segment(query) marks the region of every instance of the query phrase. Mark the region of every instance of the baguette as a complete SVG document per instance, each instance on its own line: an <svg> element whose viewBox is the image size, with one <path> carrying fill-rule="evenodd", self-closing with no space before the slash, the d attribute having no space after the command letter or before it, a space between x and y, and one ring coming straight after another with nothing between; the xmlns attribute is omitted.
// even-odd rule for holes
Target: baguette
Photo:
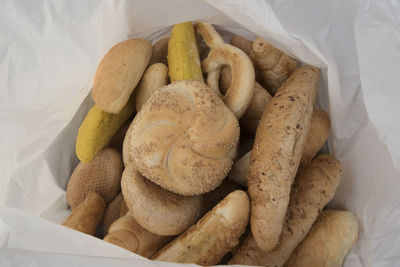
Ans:
<svg viewBox="0 0 400 267"><path fill-rule="evenodd" d="M141 39L131 39L122 42L116 45L108 51L98 66L94 80L92 95L93 99L98 106L105 112L117 114L122 110L127 103L133 91L140 80L150 60L152 51L152 46L147 40Z"/></svg>
<svg viewBox="0 0 400 267"><path fill-rule="evenodd" d="M322 211L317 220L305 238L297 247L289 259L284 266L287 267L306 267L313 266L336 267L340 267L343 265L343 261L346 255L357 241L358 237L358 222L356 217L349 211L328 210Z"/></svg>
<svg viewBox="0 0 400 267"><path fill-rule="evenodd" d="M264 265L279 267L283 265L289 258L296 247L307 234L323 208L333 197L341 178L341 167L339 162L329 155L321 155L304 168L300 170L293 185L290 200L279 241L278 245L272 250L268 252L264 252L259 249L252 235L250 234L231 260L230 264Z"/></svg>
<svg viewBox="0 0 400 267"><path fill-rule="evenodd" d="M94 235L96 233L96 229L103 219L104 211L106 205L101 195L95 192L90 192L85 199L79 206L74 209L70 215L63 223L63 225L76 230L90 235Z"/></svg>
<svg viewBox="0 0 400 267"><path fill-rule="evenodd" d="M290 189L298 168L309 128L319 80L319 70L309 65L296 70L280 88L277 93L268 104L260 120L252 152L248 180L249 195L252 200L250 226L255 240L260 249L265 252L271 250L277 245L282 228L290 196Z"/></svg>
<svg viewBox="0 0 400 267"><path fill-rule="evenodd" d="M216 206L194 225L185 232L159 251L152 259L161 261L165 261L181 263L193 263L201 265L213 265L218 264L225 254L227 254L232 248L238 244L239 238L245 230L248 222L249 212L249 200L247 195L244 191L238 190L228 195Z"/></svg>

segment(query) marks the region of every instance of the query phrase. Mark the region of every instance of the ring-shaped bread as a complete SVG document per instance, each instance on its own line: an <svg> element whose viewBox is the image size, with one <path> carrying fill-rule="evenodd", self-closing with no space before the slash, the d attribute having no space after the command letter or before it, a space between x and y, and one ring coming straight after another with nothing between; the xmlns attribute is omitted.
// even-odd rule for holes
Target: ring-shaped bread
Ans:
<svg viewBox="0 0 400 267"><path fill-rule="evenodd" d="M216 92L220 95L219 83L219 79L222 66L228 65L232 71L232 82L224 96L223 99L226 104L233 112L238 119L242 117L251 102L254 93L255 79L255 74L253 65L249 57L240 49L228 44L222 44L213 48L206 59L202 63L202 68L204 73L208 74L207 79L207 84Z"/></svg>

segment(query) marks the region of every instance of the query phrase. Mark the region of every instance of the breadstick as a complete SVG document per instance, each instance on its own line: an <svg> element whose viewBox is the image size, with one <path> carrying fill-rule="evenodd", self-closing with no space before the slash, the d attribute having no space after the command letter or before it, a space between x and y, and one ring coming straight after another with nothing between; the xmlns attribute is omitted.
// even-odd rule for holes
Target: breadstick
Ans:
<svg viewBox="0 0 400 267"><path fill-rule="evenodd" d="M317 220L305 238L297 247L289 259L284 266L287 267L304 267L313 266L336 267L342 267L344 258L351 248L356 242L358 238L358 222L356 217L349 211L329 210L325 211L322 211Z"/></svg>
<svg viewBox="0 0 400 267"><path fill-rule="evenodd" d="M81 232L92 235L96 234L96 229L103 219L104 212L105 208L105 204L104 200L101 195L95 192L90 192L85 199L79 206L74 209L70 215L63 224L63 225Z"/></svg>
<svg viewBox="0 0 400 267"><path fill-rule="evenodd" d="M132 216L128 213L117 220L111 225L109 229L109 233L104 239L104 241L111 243L131 251L144 257L149 258L152 256L163 246L172 238L165 236L160 236L152 233L148 231L139 225Z"/></svg>
<svg viewBox="0 0 400 267"><path fill-rule="evenodd" d="M260 120L252 152L248 180L249 193L252 200L251 221L251 230L256 241L261 250L265 252L271 250L277 245L282 228L290 196L290 189L298 168L309 128L319 79L319 70L309 65L298 69L292 75L280 88L277 93L268 104Z"/></svg>
<svg viewBox="0 0 400 267"><path fill-rule="evenodd" d="M181 263L193 263L203 265L213 265L218 264L225 254L227 254L232 248L238 244L239 238L245 230L248 222L249 212L249 200L245 191L237 190L228 195L216 206L201 219L184 233L160 250L152 259L161 261L165 261Z"/></svg>
<svg viewBox="0 0 400 267"><path fill-rule="evenodd" d="M248 236L233 258L230 260L230 264L264 265L280 267L286 262L296 247L307 234L323 208L333 197L341 178L341 167L339 162L329 155L321 155L314 160L299 172L293 185L290 200L279 241L278 245L272 250L268 252L264 252L259 249L252 235Z"/></svg>

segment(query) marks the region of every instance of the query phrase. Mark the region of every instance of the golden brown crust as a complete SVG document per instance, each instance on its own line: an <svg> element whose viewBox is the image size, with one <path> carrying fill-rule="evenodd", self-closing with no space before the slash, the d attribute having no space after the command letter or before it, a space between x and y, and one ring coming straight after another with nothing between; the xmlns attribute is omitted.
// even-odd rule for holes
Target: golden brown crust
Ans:
<svg viewBox="0 0 400 267"><path fill-rule="evenodd" d="M288 259L295 248L307 234L323 208L333 197L341 178L341 167L339 162L329 155L320 155L304 168L300 170L293 184L290 199L290 203L288 207L278 245L272 250L268 252L262 252L258 247L252 235L247 236L245 243L240 248L230 262L230 264L264 265L273 266L282 266Z"/></svg>
<svg viewBox="0 0 400 267"><path fill-rule="evenodd" d="M151 44L147 41L143 39L129 39L131 40L124 41L112 47L104 57L98 66L94 80L92 95L94 102L104 111L116 114L120 112L127 103L131 94L140 80L144 71L150 60L152 49Z"/></svg>
<svg viewBox="0 0 400 267"><path fill-rule="evenodd" d="M82 203L74 209L70 215L65 221L63 225L81 232L92 235L96 234L96 229L103 219L104 211L106 205L101 195L95 192L90 192Z"/></svg>
<svg viewBox="0 0 400 267"><path fill-rule="evenodd" d="M167 61L168 47L169 37L165 37L157 41L152 47L152 51L151 58L149 64L150 65L152 65L156 63L162 63L165 65L169 64L168 63Z"/></svg>
<svg viewBox="0 0 400 267"><path fill-rule="evenodd" d="M66 197L68 203L73 210L76 207L86 198L87 194L93 191L100 193L107 204L113 200L117 194L120 188L120 182L123 168L123 164L121 156L115 149L105 147L107 148L102 149L90 163L79 163L72 174L67 187Z"/></svg>
<svg viewBox="0 0 400 267"><path fill-rule="evenodd" d="M238 35L234 34L233 34L231 39L230 44L240 49L248 55L250 55L252 51L252 42Z"/></svg>
<svg viewBox="0 0 400 267"><path fill-rule="evenodd" d="M111 225L109 229L109 234L103 240L131 251L144 257L149 258L154 255L157 251L171 239L171 237L159 236L148 231L139 225L132 216L128 213L117 220Z"/></svg>
<svg viewBox="0 0 400 267"><path fill-rule="evenodd" d="M133 168L128 166L124 171L121 183L122 192L130 213L141 226L149 231L158 235L166 236L177 235L183 232L194 223L201 216L202 208L202 196L191 196L187 197L175 194L160 187L142 176L138 171Z"/></svg>
<svg viewBox="0 0 400 267"><path fill-rule="evenodd" d="M222 65L228 65L232 71L232 81L230 86L223 97L225 103L234 113L237 118L240 118L245 112L250 103L254 93L255 77L254 68L251 61L247 55L240 49L228 44L223 44L217 46L212 49L205 60L203 60L202 65L203 72L207 74L207 84L216 92L220 95L219 82L220 73Z"/></svg>
<svg viewBox="0 0 400 267"><path fill-rule="evenodd" d="M280 86L296 69L298 64L296 60L288 56L264 40L260 36L254 40L252 48L253 50L252 57L255 67L258 71L258 75L259 81L263 87L269 91L271 95L274 95Z"/></svg>
<svg viewBox="0 0 400 267"><path fill-rule="evenodd" d="M245 191L237 190L228 195L216 206L194 225L173 241L159 251L153 258L155 260L182 263L193 263L203 265L213 265L218 264L222 257L232 249L239 242L239 238L245 230L248 222L249 212L249 200Z"/></svg>
<svg viewBox="0 0 400 267"><path fill-rule="evenodd" d="M104 214L103 225L103 234L106 235L111 224L120 217L120 213L121 205L123 199L122 197L122 193L119 193L112 202L109 203L106 209Z"/></svg>
<svg viewBox="0 0 400 267"><path fill-rule="evenodd" d="M351 248L357 241L358 237L358 223L357 219L350 211L328 210L325 211L322 211L317 220L305 238L297 247L289 259L284 266L289 267L304 267L313 266L336 267L342 267L344 258Z"/></svg>
<svg viewBox="0 0 400 267"><path fill-rule="evenodd" d="M330 129L330 120L329 116L324 110L314 109L313 115L312 115L310 127L301 159L300 164L302 167L308 164L322 147L329 135Z"/></svg>
<svg viewBox="0 0 400 267"><path fill-rule="evenodd" d="M232 160L236 152L239 135L239 129L237 120L233 114L224 104L214 92L202 82L184 80L173 83L164 87L158 91L146 102L141 111L135 118L128 131L123 146L123 152L125 165L135 164L142 175L164 188L175 193L188 196L206 193L216 188L226 176L232 164Z"/></svg>
<svg viewBox="0 0 400 267"><path fill-rule="evenodd" d="M203 38L207 46L212 49L213 48L217 46L225 43L221 36L218 33L212 25L213 24L202 22L196 22L194 26L197 33L201 35Z"/></svg>
<svg viewBox="0 0 400 267"><path fill-rule="evenodd" d="M168 68L165 64L161 63L156 63L149 66L146 70L136 90L135 101L136 99L136 109L138 113L144 104L149 99L151 95L163 86L167 84L168 78Z"/></svg>
<svg viewBox="0 0 400 267"><path fill-rule="evenodd" d="M255 141L252 152L248 180L249 193L252 200L251 230L256 241L261 250L268 251L276 246L281 232L290 196L290 189L298 167L308 132L319 80L319 70L309 65L296 70L280 88L275 96L269 102L263 114L257 129Z"/></svg>
<svg viewBox="0 0 400 267"><path fill-rule="evenodd" d="M251 101L249 106L240 121L240 125L244 127L248 131L253 134L255 134L260 119L268 103L272 97L260 84L256 82L254 90L254 94Z"/></svg>

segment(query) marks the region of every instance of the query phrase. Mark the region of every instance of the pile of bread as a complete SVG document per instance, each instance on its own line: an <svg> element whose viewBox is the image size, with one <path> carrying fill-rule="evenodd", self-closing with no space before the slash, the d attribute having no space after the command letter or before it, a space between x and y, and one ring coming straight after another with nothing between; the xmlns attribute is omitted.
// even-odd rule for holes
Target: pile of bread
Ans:
<svg viewBox="0 0 400 267"><path fill-rule="evenodd" d="M298 62L260 38L249 41L235 34L227 45L211 24L186 22L174 26L170 37L159 40L152 46L147 40L135 39L124 41L111 48L99 64L94 81L92 96L95 103L82 123L76 141L76 154L81 161L72 174L67 187L66 200L73 211L63 225L100 238L150 259L181 263L194 263L202 265L235 264L277 266L341 266L345 256L358 238L358 221L350 211L322 210L333 197L341 178L341 167L339 162L327 154L316 156L329 135L330 121L327 113L314 108L320 74L317 68L310 66L299 66Z"/></svg>

